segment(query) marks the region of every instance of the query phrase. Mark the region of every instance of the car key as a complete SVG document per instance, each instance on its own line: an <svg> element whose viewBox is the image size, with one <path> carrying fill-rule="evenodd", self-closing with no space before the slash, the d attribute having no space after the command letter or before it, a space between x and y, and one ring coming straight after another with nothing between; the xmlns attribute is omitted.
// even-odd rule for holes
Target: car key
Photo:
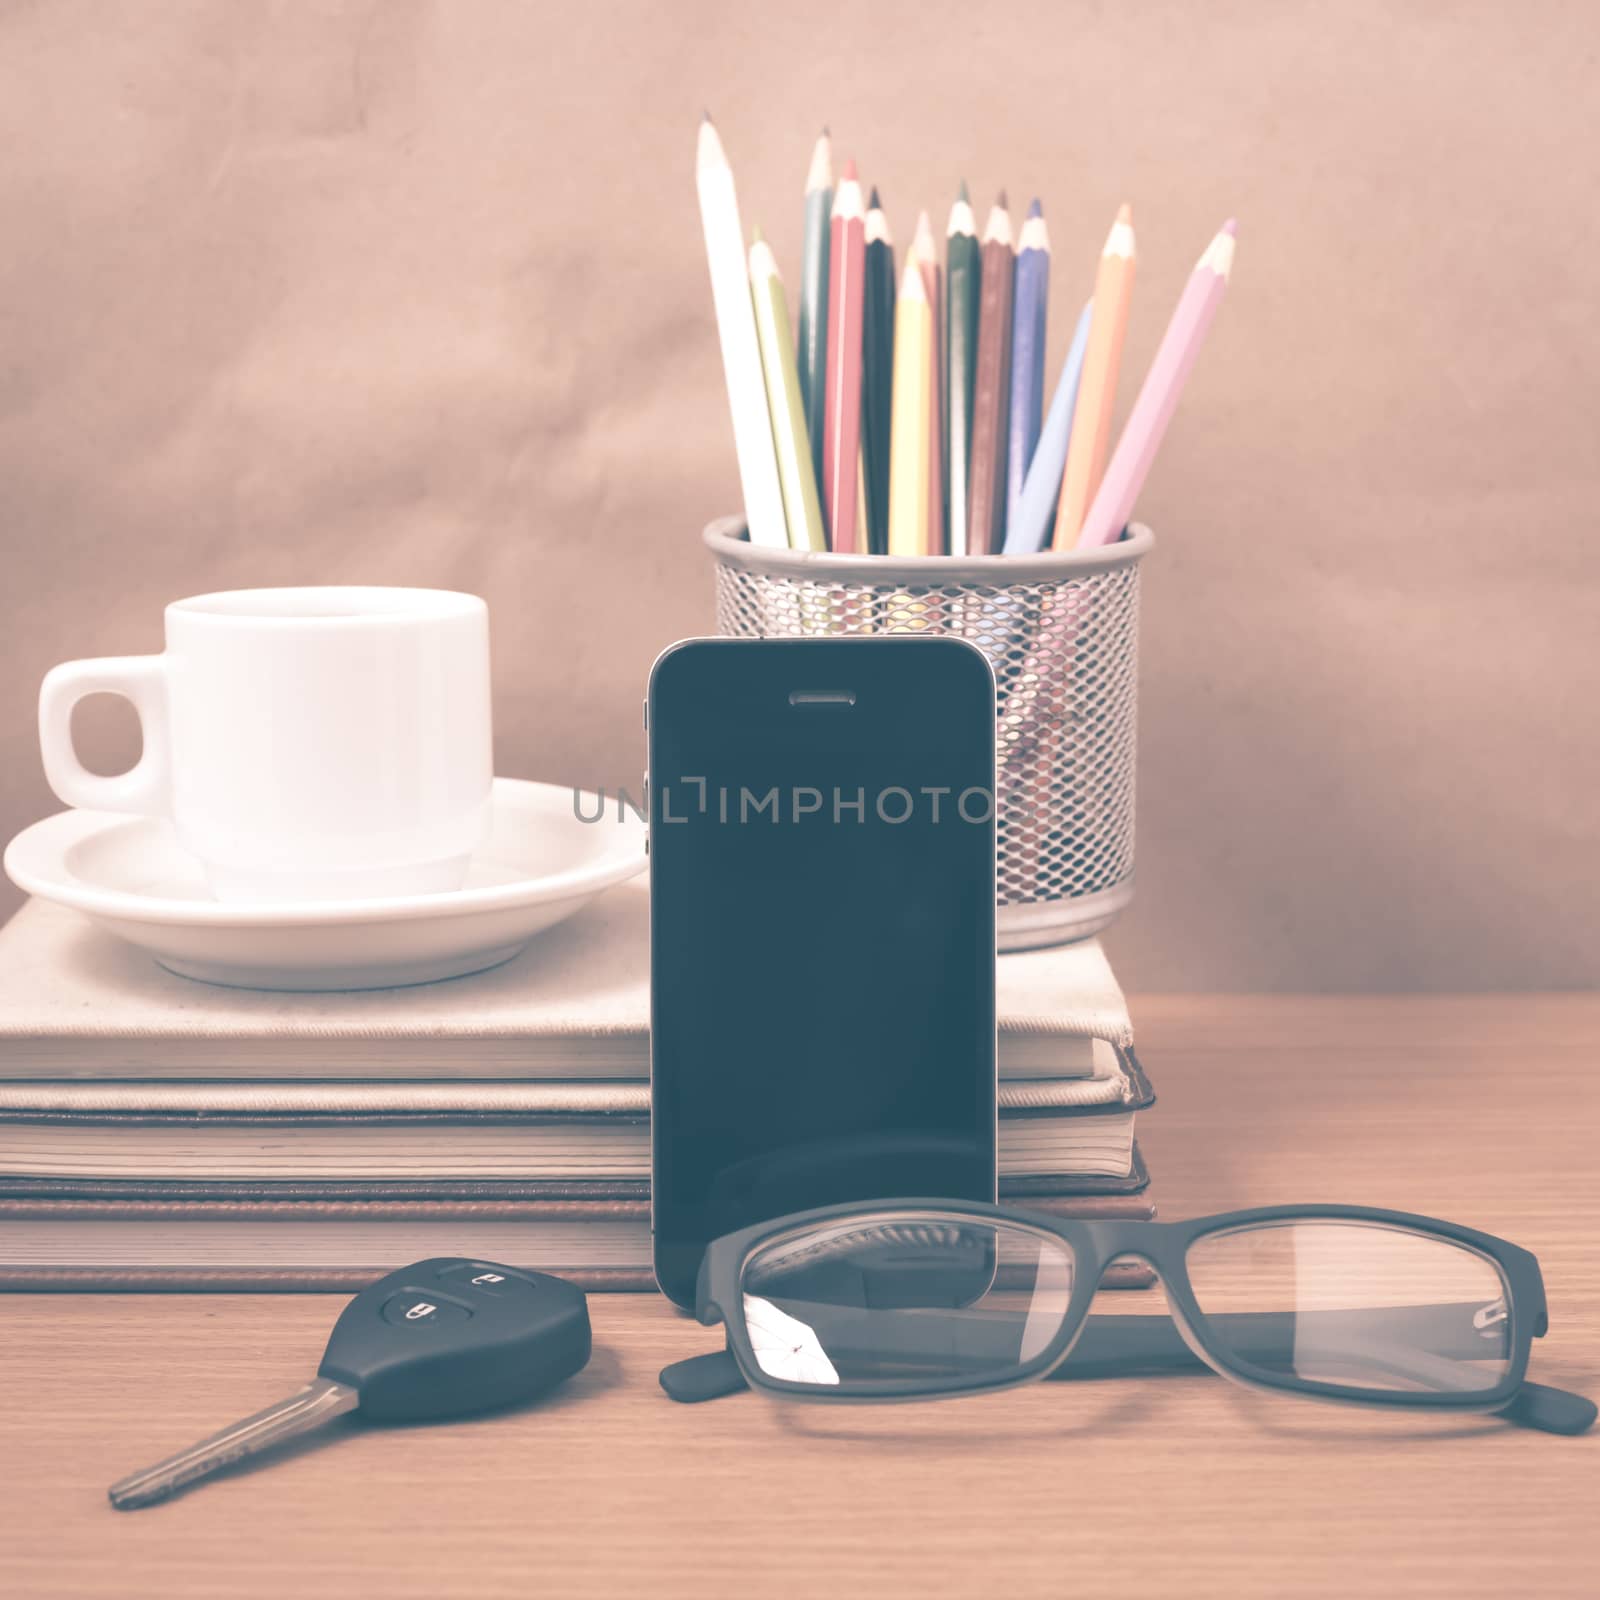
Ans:
<svg viewBox="0 0 1600 1600"><path fill-rule="evenodd" d="M388 1274L361 1291L339 1315L314 1381L295 1395L111 1487L112 1506L129 1510L153 1504L241 1459L354 1411L375 1422L399 1422L460 1416L530 1400L584 1368L592 1347L586 1297L575 1285L545 1274L464 1258L432 1258Z"/></svg>

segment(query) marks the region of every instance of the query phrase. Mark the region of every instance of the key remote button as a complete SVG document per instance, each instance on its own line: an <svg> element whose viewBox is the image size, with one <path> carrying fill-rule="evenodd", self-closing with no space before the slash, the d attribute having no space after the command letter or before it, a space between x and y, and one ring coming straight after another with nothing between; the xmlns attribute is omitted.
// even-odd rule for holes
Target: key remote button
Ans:
<svg viewBox="0 0 1600 1600"><path fill-rule="evenodd" d="M534 1293L534 1286L525 1279L502 1268L482 1263L462 1262L442 1269L439 1275L441 1279L448 1280L461 1289L496 1297Z"/></svg>
<svg viewBox="0 0 1600 1600"><path fill-rule="evenodd" d="M412 1291L403 1291L390 1297L381 1310L385 1321L398 1325L431 1325L464 1321L474 1315L469 1307L449 1300L435 1298Z"/></svg>

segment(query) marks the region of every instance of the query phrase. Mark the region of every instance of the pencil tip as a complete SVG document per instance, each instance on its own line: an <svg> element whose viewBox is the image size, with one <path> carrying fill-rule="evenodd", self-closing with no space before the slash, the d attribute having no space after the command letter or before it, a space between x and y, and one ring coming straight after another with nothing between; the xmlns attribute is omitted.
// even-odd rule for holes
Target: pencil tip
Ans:
<svg viewBox="0 0 1600 1600"><path fill-rule="evenodd" d="M869 204L869 209L881 209L881 204L878 187L874 186L870 189Z"/></svg>
<svg viewBox="0 0 1600 1600"><path fill-rule="evenodd" d="M1040 201L1037 197L1033 199L1026 215L1030 218L1042 217L1042 206Z"/></svg>
<svg viewBox="0 0 1600 1600"><path fill-rule="evenodd" d="M859 181L856 163L853 157L846 160L843 170L843 178L847 181L855 182Z"/></svg>
<svg viewBox="0 0 1600 1600"><path fill-rule="evenodd" d="M967 183L964 177L960 183L958 195L960 202L970 205L970 197Z"/></svg>
<svg viewBox="0 0 1600 1600"><path fill-rule="evenodd" d="M1004 210L1008 210L1008 198L1006 190L1003 189L999 192L996 204L999 209Z"/></svg>
<svg viewBox="0 0 1600 1600"><path fill-rule="evenodd" d="M820 192L832 191L835 187L831 141L825 128L814 144L806 174L805 191L808 198Z"/></svg>
<svg viewBox="0 0 1600 1600"><path fill-rule="evenodd" d="M1131 205L1125 201L1120 207L1115 220L1120 224L1131 225Z"/></svg>
<svg viewBox="0 0 1600 1600"><path fill-rule="evenodd" d="M830 129L826 124L822 128L820 136L823 139L831 139L831 134Z"/></svg>
<svg viewBox="0 0 1600 1600"><path fill-rule="evenodd" d="M708 109L703 111L703 123L710 124L714 122Z"/></svg>
<svg viewBox="0 0 1600 1600"><path fill-rule="evenodd" d="M1230 218L1223 225L1220 231L1230 236L1236 236L1237 230L1237 226L1236 219Z"/></svg>
<svg viewBox="0 0 1600 1600"><path fill-rule="evenodd" d="M763 243L763 238L762 229L758 223L753 226L751 235L752 245Z"/></svg>

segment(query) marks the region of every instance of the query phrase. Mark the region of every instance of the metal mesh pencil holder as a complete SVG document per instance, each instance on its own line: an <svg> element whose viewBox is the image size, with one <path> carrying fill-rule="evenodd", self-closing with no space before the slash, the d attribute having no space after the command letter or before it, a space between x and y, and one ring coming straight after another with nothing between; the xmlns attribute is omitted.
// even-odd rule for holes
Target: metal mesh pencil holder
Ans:
<svg viewBox="0 0 1600 1600"><path fill-rule="evenodd" d="M1148 528L1136 524L1120 543L1099 549L1025 556L895 558L768 549L749 544L741 518L712 522L703 536L715 559L718 628L738 637L788 637L824 634L942 634L960 636L984 651L997 681L998 939L1002 951L1049 945L1092 936L1108 925L1133 896L1139 563L1155 542Z"/></svg>

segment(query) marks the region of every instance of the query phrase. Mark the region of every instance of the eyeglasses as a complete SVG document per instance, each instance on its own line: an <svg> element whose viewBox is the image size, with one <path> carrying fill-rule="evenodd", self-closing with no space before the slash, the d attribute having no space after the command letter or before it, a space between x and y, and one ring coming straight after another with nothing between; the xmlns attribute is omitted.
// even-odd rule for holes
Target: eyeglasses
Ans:
<svg viewBox="0 0 1600 1600"><path fill-rule="evenodd" d="M815 1209L725 1235L709 1245L698 1277L697 1314L701 1323L726 1325L727 1351L669 1366L660 1381L676 1400L707 1399L743 1386L802 1399L858 1402L951 1396L1000 1389L1045 1376L1095 1376L1203 1366L1249 1387L1363 1404L1456 1412L1493 1412L1552 1433L1580 1433L1596 1419L1592 1401L1524 1380L1532 1342L1548 1328L1541 1273L1534 1255L1490 1234L1424 1217L1372 1208L1291 1206L1242 1211L1182 1222L1060 1219L1019 1209L964 1202L911 1200ZM1108 1264L1121 1255L1142 1258L1160 1274L1171 1317L1088 1315L1097 1285Z"/></svg>

